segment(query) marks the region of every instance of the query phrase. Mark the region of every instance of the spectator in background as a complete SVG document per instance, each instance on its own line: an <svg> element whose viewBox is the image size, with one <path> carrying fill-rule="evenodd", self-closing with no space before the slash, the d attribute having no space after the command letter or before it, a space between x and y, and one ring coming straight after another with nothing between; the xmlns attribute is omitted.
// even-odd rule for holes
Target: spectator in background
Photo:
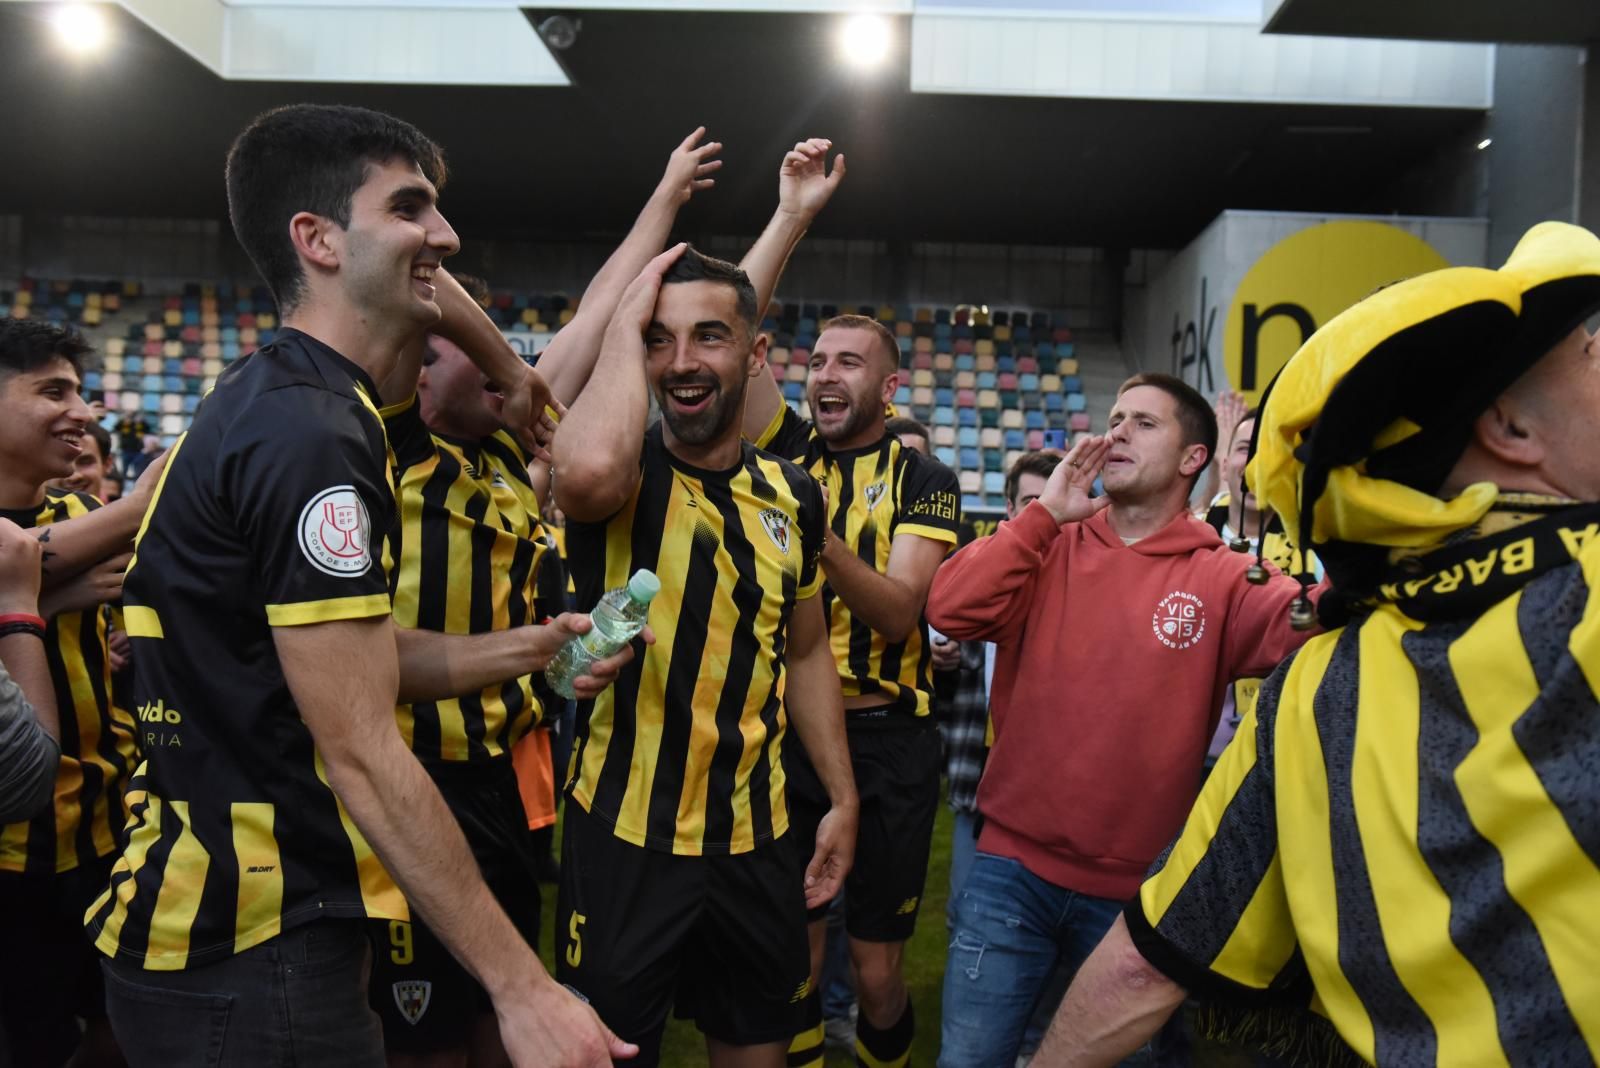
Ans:
<svg viewBox="0 0 1600 1068"><path fill-rule="evenodd" d="M124 471L128 477L137 478L162 451L161 439L154 434L145 434L141 450L130 459L125 456Z"/></svg>
<svg viewBox="0 0 1600 1068"><path fill-rule="evenodd" d="M142 411L136 410L122 414L114 424L121 461L121 469L125 477L137 478L139 459L145 451L145 439L154 430L151 422Z"/></svg>
<svg viewBox="0 0 1600 1068"><path fill-rule="evenodd" d="M954 637L998 644L990 704L995 739L977 797L984 824L970 875L960 895L945 975L941 1065L947 1068L1012 1068L1044 984L1059 961L1074 969L1102 936L1191 806L1224 687L1234 677L1265 673L1306 638L1290 626L1289 607L1302 594L1299 584L1280 576L1261 587L1244 581L1249 560L1228 550L1214 531L1189 513L1188 499L1218 437L1212 408L1194 389L1169 375L1141 374L1122 384L1105 435L1086 438L1051 472L1040 497L988 537L960 550L937 574L928 607L930 622ZM1102 472L1106 495L1093 499L1089 489Z"/></svg>
<svg viewBox="0 0 1600 1068"><path fill-rule="evenodd" d="M931 437L928 427L916 419L904 416L894 416L887 419L885 423L886 432L898 438L903 445L916 451L927 457L932 458Z"/></svg>
<svg viewBox="0 0 1600 1068"><path fill-rule="evenodd" d="M86 425L83 447L73 462L72 473L63 479L52 480L51 487L87 494L98 499L103 503L109 503L104 496L106 481L112 477L114 470L111 457L111 435L95 421Z"/></svg>
<svg viewBox="0 0 1600 1068"><path fill-rule="evenodd" d="M86 430L90 413L79 392L81 358L91 350L76 332L38 320L0 320L0 518L33 531L41 546L41 568L52 580L41 610L48 674L59 719L65 723L53 804L26 821L0 826L0 932L8 960L30 962L29 968L0 968L0 1016L12 1060L18 1065L115 1064L120 1059L105 1016L104 994L92 949L82 940L82 914L109 876L120 832L126 821L123 792L137 758L134 718L113 702L104 600L117 594L125 555L60 582L73 553L67 546L84 524L114 527L112 544L127 540L133 507L102 508L93 496L47 486L70 476L80 453L96 448Z"/></svg>
<svg viewBox="0 0 1600 1068"><path fill-rule="evenodd" d="M1594 813L1600 809L1600 614L1594 586L1600 573L1600 422L1600 343L1582 324L1600 309L1600 239L1577 226L1544 222L1525 235L1500 271L1450 267L1391 285L1329 321L1289 360L1265 406L1252 486L1323 558L1331 582L1320 607L1330 626L1266 681L1256 710L1209 780L1184 830L1079 974L1040 1055L1049 1068L1114 1064L1160 1026L1188 990L1294 1017L1299 1031L1274 1036L1313 1063L1592 1065L1600 1051L1600 919Z"/></svg>
<svg viewBox="0 0 1600 1068"><path fill-rule="evenodd" d="M0 824L29 820L51 804L60 750L55 696L45 647L46 626L38 611L41 545L10 520L0 519ZM9 1057L4 1022L0 1020L0 1063Z"/></svg>

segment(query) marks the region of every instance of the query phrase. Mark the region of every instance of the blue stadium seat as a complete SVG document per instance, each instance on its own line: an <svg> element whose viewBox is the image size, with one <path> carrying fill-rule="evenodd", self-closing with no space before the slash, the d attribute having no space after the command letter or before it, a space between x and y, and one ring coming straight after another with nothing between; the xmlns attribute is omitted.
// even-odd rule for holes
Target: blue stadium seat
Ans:
<svg viewBox="0 0 1600 1068"><path fill-rule="evenodd" d="M996 368L999 373L1015 373L1016 369L1016 360L1013 356L1007 355L1002 355L997 358L997 363Z"/></svg>
<svg viewBox="0 0 1600 1068"><path fill-rule="evenodd" d="M947 322L935 322L934 335L934 339L953 339L953 327Z"/></svg>
<svg viewBox="0 0 1600 1068"><path fill-rule="evenodd" d="M911 389L908 385L902 385L897 388L893 402L897 408L905 408L910 405L912 396Z"/></svg>
<svg viewBox="0 0 1600 1068"><path fill-rule="evenodd" d="M141 407L146 413L157 414L160 412L160 406L161 398L160 394L152 392L145 392L141 398Z"/></svg>
<svg viewBox="0 0 1600 1068"><path fill-rule="evenodd" d="M1037 374L1027 373L1019 375L1018 384L1019 389L1025 393L1037 393L1039 390L1039 378Z"/></svg>
<svg viewBox="0 0 1600 1068"><path fill-rule="evenodd" d="M977 448L963 448L959 452L960 469L966 471L977 470L980 465L980 458Z"/></svg>
<svg viewBox="0 0 1600 1068"><path fill-rule="evenodd" d="M1007 450L1021 450L1025 448L1025 436L1022 430L1014 429L1009 429L1004 432L1004 445Z"/></svg>
<svg viewBox="0 0 1600 1068"><path fill-rule="evenodd" d="M936 447L934 452L937 459L948 467L955 467L957 460L957 455L954 448L946 446Z"/></svg>
<svg viewBox="0 0 1600 1068"><path fill-rule="evenodd" d="M1031 409L1024 412L1025 427L1030 430L1036 429L1041 430L1046 426L1044 414L1036 409Z"/></svg>
<svg viewBox="0 0 1600 1068"><path fill-rule="evenodd" d="M198 395L192 393L183 398L183 409L185 413L191 414L195 412L201 399Z"/></svg>
<svg viewBox="0 0 1600 1068"><path fill-rule="evenodd" d="M934 383L936 388L954 388L954 372L946 370L935 370L934 375Z"/></svg>
<svg viewBox="0 0 1600 1068"><path fill-rule="evenodd" d="M968 371L974 371L976 366L975 357L970 354L963 354L957 356L955 360L955 370L959 372Z"/></svg>
<svg viewBox="0 0 1600 1068"><path fill-rule="evenodd" d="M977 428L964 426L959 428L957 441L959 446L963 448L976 448L979 443L979 436Z"/></svg>
<svg viewBox="0 0 1600 1068"><path fill-rule="evenodd" d="M995 372L991 371L983 371L977 373L977 388L980 390L988 390L996 388L997 380L997 376Z"/></svg>
<svg viewBox="0 0 1600 1068"><path fill-rule="evenodd" d="M1044 396L1045 409L1049 412L1055 413L1064 411L1066 406L1065 399L1063 395L1055 393L1051 393Z"/></svg>
<svg viewBox="0 0 1600 1068"><path fill-rule="evenodd" d="M985 471L983 482L983 487L986 494L1003 496L1005 487L1005 472L996 470Z"/></svg>
<svg viewBox="0 0 1600 1068"><path fill-rule="evenodd" d="M185 385L185 381L181 375L168 375L163 377L162 382L162 387L165 392L175 394L180 394L184 392Z"/></svg>
<svg viewBox="0 0 1600 1068"><path fill-rule="evenodd" d="M961 501L961 506L964 511L981 511L987 508L988 506L984 498L980 495L967 494L962 496Z"/></svg>
<svg viewBox="0 0 1600 1068"><path fill-rule="evenodd" d="M978 420L977 411L972 408L962 408L957 411L959 425L963 427L974 427L978 425Z"/></svg>
<svg viewBox="0 0 1600 1068"><path fill-rule="evenodd" d="M1004 454L998 450L986 450L983 454L983 468L986 473L986 479L991 475L998 475L1003 479L1004 467Z"/></svg>
<svg viewBox="0 0 1600 1068"><path fill-rule="evenodd" d="M936 407L933 411L932 420L934 425L954 426L957 421L953 407L946 405Z"/></svg>
<svg viewBox="0 0 1600 1068"><path fill-rule="evenodd" d="M903 354L909 354L913 348L913 338L909 336L899 336L896 340L899 351Z"/></svg>
<svg viewBox="0 0 1600 1068"><path fill-rule="evenodd" d="M1082 412L1087 410L1086 397L1080 393L1067 394L1066 404L1068 412Z"/></svg>
<svg viewBox="0 0 1600 1068"><path fill-rule="evenodd" d="M947 408L953 407L955 403L955 392L952 388L946 387L942 387L935 390L935 404L940 407Z"/></svg>
<svg viewBox="0 0 1600 1068"><path fill-rule="evenodd" d="M804 399L804 383L800 382L785 382L783 385L783 391L786 400L792 403L796 403Z"/></svg>
<svg viewBox="0 0 1600 1068"><path fill-rule="evenodd" d="M83 389L90 391L100 390L101 386L101 373L97 371L85 371L83 378Z"/></svg>

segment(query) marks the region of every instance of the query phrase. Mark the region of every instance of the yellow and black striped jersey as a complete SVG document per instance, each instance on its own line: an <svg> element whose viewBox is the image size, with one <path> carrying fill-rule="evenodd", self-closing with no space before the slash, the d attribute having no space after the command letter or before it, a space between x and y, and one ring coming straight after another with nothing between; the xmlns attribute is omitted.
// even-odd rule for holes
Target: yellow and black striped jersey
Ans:
<svg viewBox="0 0 1600 1068"><path fill-rule="evenodd" d="M1574 507L1396 562L1391 577L1353 623L1311 640L1263 684L1260 701L1208 780L1187 825L1127 910L1129 930L1144 956L1188 988L1230 1003L1296 1002L1327 1018L1357 1055L1376 1064L1591 1064L1600 1058L1600 972L1593 964L1600 933L1600 536L1600 505Z"/></svg>
<svg viewBox="0 0 1600 1068"><path fill-rule="evenodd" d="M243 951L303 922L332 917L409 918L405 901L329 786L320 754L289 690L273 637L273 628L388 616L389 595L379 542L396 518L384 432L367 375L332 349L298 331L283 329L274 342L231 366L199 407L191 429L175 444L139 534L124 590L125 617L133 649L134 696L144 730L144 760L130 786L127 837L107 888L85 919L100 951L155 971L199 966Z"/></svg>
<svg viewBox="0 0 1600 1068"><path fill-rule="evenodd" d="M49 621L45 643L60 718L60 758L52 807L30 821L0 826L0 871L50 873L70 870L113 852L126 817L123 794L138 757L133 718L112 699L105 611L62 612ZM38 509L0 510L0 516L24 528L43 527L88 513L101 505L87 494L51 489ZM47 530L41 535L47 567L49 550Z"/></svg>
<svg viewBox="0 0 1600 1068"><path fill-rule="evenodd" d="M534 580L547 544L524 453L509 433L502 432L473 443L429 433L415 397L382 413L395 462L399 523L391 548L394 565L389 577L396 625L459 635L487 633L536 623ZM502 757L538 720L540 710L528 675L452 699L399 705L396 712L402 735L423 762L481 760Z"/></svg>
<svg viewBox="0 0 1600 1068"><path fill-rule="evenodd" d="M741 442L741 461L726 471L708 471L689 466L668 453L659 422L646 431L639 482L625 507L604 523L569 522L568 563L576 581L578 608L590 611L604 591L623 586L636 568L652 569L662 584L648 615L657 642L625 667L614 686L580 708L578 738L568 790L578 804L610 825L619 838L645 847L687 855L741 853L781 836L789 826L780 749L786 728L783 700L788 627L796 603L818 593L823 529L821 488L799 467Z"/></svg>
<svg viewBox="0 0 1600 1068"><path fill-rule="evenodd" d="M879 573L886 573L894 537L907 533L955 546L960 522L958 483L955 474L941 463L903 445L892 434L865 448L843 451L830 450L811 425L785 404L756 445L800 464L828 488L830 534L851 547L862 561ZM925 618L904 641L891 642L856 619L847 606L825 584L823 592L831 642L845 697L883 694L884 704L919 716L929 715L932 707L931 652Z"/></svg>

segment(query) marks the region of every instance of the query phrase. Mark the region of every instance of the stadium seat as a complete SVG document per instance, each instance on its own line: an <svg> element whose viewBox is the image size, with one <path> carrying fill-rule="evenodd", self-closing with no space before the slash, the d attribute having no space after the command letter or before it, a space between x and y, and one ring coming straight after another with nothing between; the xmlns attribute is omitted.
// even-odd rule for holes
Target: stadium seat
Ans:
<svg viewBox="0 0 1600 1068"><path fill-rule="evenodd" d="M982 483L983 489L986 494L991 496L998 495L1003 496L1005 487L1005 473L999 469L984 472Z"/></svg>
<svg viewBox="0 0 1600 1068"><path fill-rule="evenodd" d="M1072 393L1066 395L1066 407L1069 412L1083 412L1087 410L1086 398L1080 393Z"/></svg>
<svg viewBox="0 0 1600 1068"><path fill-rule="evenodd" d="M958 425L965 427L976 427L978 423L977 413L975 409L969 408L961 408L956 410Z"/></svg>
<svg viewBox="0 0 1600 1068"><path fill-rule="evenodd" d="M969 388L965 388L956 390L956 403L958 408L973 408L979 406L979 400L977 392L973 389Z"/></svg>
<svg viewBox="0 0 1600 1068"><path fill-rule="evenodd" d="M1039 392L1039 378L1037 374L1024 373L1019 375L1018 382L1018 388L1024 393L1035 393Z"/></svg>
<svg viewBox="0 0 1600 1068"><path fill-rule="evenodd" d="M797 363L792 363L786 367L783 377L786 382L798 383L802 383L806 380L807 374L807 369L805 365Z"/></svg>
<svg viewBox="0 0 1600 1068"><path fill-rule="evenodd" d="M912 402L912 392L910 386L902 385L897 388L892 402L898 407L904 407L909 406Z"/></svg>
<svg viewBox="0 0 1600 1068"><path fill-rule="evenodd" d="M966 390L976 390L978 382L978 376L971 370L958 370L954 374L953 384L957 389Z"/></svg>
<svg viewBox="0 0 1600 1068"><path fill-rule="evenodd" d="M1064 377L1070 375L1077 375L1079 372L1079 362L1074 358L1058 360L1057 373Z"/></svg>
<svg viewBox="0 0 1600 1068"><path fill-rule="evenodd" d="M1019 450L1025 448L1025 435L1021 429L1005 429L1003 440L1003 447L1009 450ZM1010 414L1021 414L1019 413L1006 413Z"/></svg>
<svg viewBox="0 0 1600 1068"><path fill-rule="evenodd" d="M802 382L792 381L786 381L783 386L783 391L786 401L793 403L798 402L804 399L804 387Z"/></svg>
<svg viewBox="0 0 1600 1068"><path fill-rule="evenodd" d="M946 425L932 427L933 442L934 446L954 446L956 442L956 431L953 427Z"/></svg>
<svg viewBox="0 0 1600 1068"><path fill-rule="evenodd" d="M961 507L964 512L971 512L983 510L989 507L988 501L979 493L963 494L961 498Z"/></svg>
<svg viewBox="0 0 1600 1068"><path fill-rule="evenodd" d="M1067 393L1082 393L1083 389L1081 379L1075 375L1070 375L1061 377L1061 382L1060 391Z"/></svg>
<svg viewBox="0 0 1600 1068"><path fill-rule="evenodd" d="M913 369L912 376L912 382L914 387L925 388L933 388L935 379L931 369L921 368Z"/></svg>
<svg viewBox="0 0 1600 1068"><path fill-rule="evenodd" d="M981 390L992 390L997 388L998 384L998 379L996 373L992 371L984 371L977 374L976 378L977 388Z"/></svg>
<svg viewBox="0 0 1600 1068"><path fill-rule="evenodd" d="M941 407L956 407L956 402L955 390L947 387L935 388L935 403Z"/></svg>
<svg viewBox="0 0 1600 1068"><path fill-rule="evenodd" d="M1014 404L1006 405L1002 397L1001 427L1012 429L1021 429L1024 425L1022 412Z"/></svg>
<svg viewBox="0 0 1600 1068"><path fill-rule="evenodd" d="M935 425L948 425L954 427L957 421L954 409L946 406L936 406L933 410L932 419Z"/></svg>
<svg viewBox="0 0 1600 1068"><path fill-rule="evenodd" d="M977 429L973 427L961 427L957 433L957 445L963 449L975 448L979 446L979 434Z"/></svg>
<svg viewBox="0 0 1600 1068"><path fill-rule="evenodd" d="M982 451L982 467L985 472L999 474L1003 478L1004 466L1004 456L1002 451L998 449Z"/></svg>
<svg viewBox="0 0 1600 1068"><path fill-rule="evenodd" d="M931 408L935 402L933 392L930 387L918 386L912 389L912 404L919 407Z"/></svg>
<svg viewBox="0 0 1600 1068"><path fill-rule="evenodd" d="M957 354L955 362L955 369L957 373L969 372L973 372L977 370L975 356L968 354Z"/></svg>
<svg viewBox="0 0 1600 1068"><path fill-rule="evenodd" d="M970 473L976 476L980 470L980 459L977 449L964 448L959 450L958 454L960 469L964 475Z"/></svg>
<svg viewBox="0 0 1600 1068"><path fill-rule="evenodd" d="M1068 424L1070 429L1076 432L1088 432L1091 428L1091 423L1090 416L1085 412L1073 412L1069 416Z"/></svg>
<svg viewBox="0 0 1600 1068"><path fill-rule="evenodd" d="M951 468L955 468L957 461L957 456L954 448L950 446L943 446L935 449L934 452L937 459L946 466Z"/></svg>
<svg viewBox="0 0 1600 1068"><path fill-rule="evenodd" d="M1048 393L1043 396L1044 404L1046 411L1054 413L1062 412L1066 409L1065 396L1059 393Z"/></svg>
<svg viewBox="0 0 1600 1068"><path fill-rule="evenodd" d="M979 444L986 449L1001 449L1005 441L999 428L982 428L979 433Z"/></svg>
<svg viewBox="0 0 1600 1068"><path fill-rule="evenodd" d="M1045 427L1045 422L1044 413L1037 410L1029 410L1024 413L1025 426L1030 430L1043 430Z"/></svg>

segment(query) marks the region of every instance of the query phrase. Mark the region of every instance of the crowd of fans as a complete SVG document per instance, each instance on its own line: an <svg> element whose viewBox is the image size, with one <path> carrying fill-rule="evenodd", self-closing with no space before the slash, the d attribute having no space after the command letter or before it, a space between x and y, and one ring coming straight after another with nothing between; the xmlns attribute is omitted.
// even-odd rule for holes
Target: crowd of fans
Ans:
<svg viewBox="0 0 1600 1068"><path fill-rule="evenodd" d="M226 173L233 228L276 296L284 329L221 376L184 436L163 456L136 415L114 420L79 394L86 343L51 323L0 321L0 908L9 953L0 974L0 1065L654 1065L669 1014L694 1020L715 1066L817 1066L837 1040L864 1066L907 1065L918 1023L903 964L920 913L943 778L954 819L938 1061L943 1068L1186 1063L1590 1063L1600 1055L1599 889L1600 623L1590 585L1600 569L1600 344L1585 326L1600 309L1600 238L1563 223L1535 227L1500 270L1453 268L1397 282L1319 330L1254 409L1153 372L1121 385L1101 434L1018 458L1005 479L1006 521L982 539L961 519L956 475L928 455L929 428L892 412L901 366L894 337L869 317L824 323L809 359L805 417L784 402L758 327L792 251L844 181L845 162L825 139L798 142L780 164L777 212L738 266L668 242L679 208L714 185L721 146L697 130L676 147L641 214L534 368L517 358L483 310L486 288L441 266L460 244L439 208L440 149L401 120L354 108L299 105L262 114L234 142ZM602 648L566 701L541 676L566 643L605 637L585 613L642 569L659 580L644 632L621 649ZM539 963L540 882L556 882L554 976Z"/></svg>

